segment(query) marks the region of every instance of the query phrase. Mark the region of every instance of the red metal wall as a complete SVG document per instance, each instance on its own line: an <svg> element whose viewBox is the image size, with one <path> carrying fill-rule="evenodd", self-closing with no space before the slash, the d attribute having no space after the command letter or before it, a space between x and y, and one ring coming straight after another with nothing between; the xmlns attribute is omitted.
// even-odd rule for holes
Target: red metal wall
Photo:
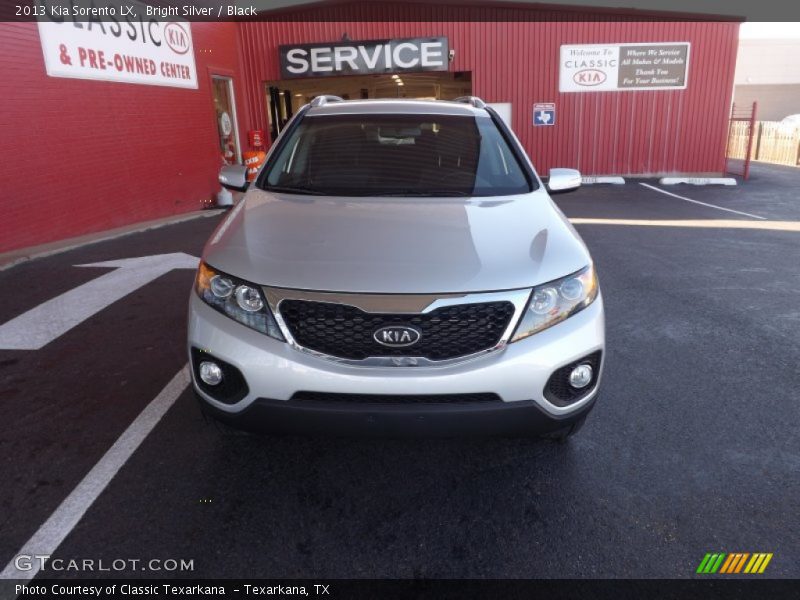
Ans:
<svg viewBox="0 0 800 600"><path fill-rule="evenodd" d="M237 27L235 23L191 24L199 86L198 90L47 77L36 23L0 23L0 126L4 140L0 173L0 252L197 209L202 201L211 197L219 188L216 177L221 162L217 145L215 116L211 94L209 71L238 72ZM242 88L236 87L237 99L241 98Z"/></svg>
<svg viewBox="0 0 800 600"><path fill-rule="evenodd" d="M587 174L721 173L739 23L646 22L621 21L625 15L597 15L594 21L574 21L587 13L533 12L529 9L465 7L410 3L359 3L309 8L274 22L192 24L199 90L47 77L35 23L0 23L0 84L3 100L0 122L5 142L0 169L0 252L47 242L196 209L219 189L215 179L220 163L209 73L234 74L242 149L246 149L246 129L267 128L263 82L279 79L277 44L339 40L346 31L352 40L445 35L456 53L451 69L472 72L474 93L491 102L512 102L514 128L541 172L553 166L575 166ZM559 94L557 64L561 43L688 41L692 43L687 90ZM534 128L531 124L533 102L557 102L557 126Z"/></svg>
<svg viewBox="0 0 800 600"><path fill-rule="evenodd" d="M585 174L651 175L673 173L721 173L724 169L724 152L738 38L738 22L621 21L623 15L598 14L594 21L577 21L575 17L587 19L587 13L535 11L531 9L463 7L408 3L404 4L366 3L360 2L280 15L281 21L241 23L241 52L249 123L267 130L263 81L279 80L278 44L336 41L346 32L352 40L432 36L447 36L455 55L451 70L472 72L473 93L490 102L513 102L513 128L541 172L555 166L579 168ZM688 85L686 90L571 93L558 93L558 65L560 44L646 42L691 42ZM532 126L533 102L557 102L557 124L551 128Z"/></svg>

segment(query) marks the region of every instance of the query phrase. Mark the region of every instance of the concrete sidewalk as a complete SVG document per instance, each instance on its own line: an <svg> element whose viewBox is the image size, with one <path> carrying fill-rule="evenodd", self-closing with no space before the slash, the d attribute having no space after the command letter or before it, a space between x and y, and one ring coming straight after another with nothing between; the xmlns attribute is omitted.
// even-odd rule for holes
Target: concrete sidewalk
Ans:
<svg viewBox="0 0 800 600"><path fill-rule="evenodd" d="M113 239L132 234L200 218L217 216L226 209L213 208L175 215L149 221L140 222L109 230L102 231L56 241L45 244L19 249L0 254L0 271L4 270L32 259L48 256L83 246Z"/></svg>

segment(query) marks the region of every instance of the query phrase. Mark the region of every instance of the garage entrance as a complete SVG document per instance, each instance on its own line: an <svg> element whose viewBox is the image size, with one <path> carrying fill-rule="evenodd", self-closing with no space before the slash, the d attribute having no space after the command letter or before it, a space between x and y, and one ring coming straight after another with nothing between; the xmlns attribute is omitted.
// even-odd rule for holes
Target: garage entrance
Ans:
<svg viewBox="0 0 800 600"><path fill-rule="evenodd" d="M267 114L271 137L274 140L297 109L311 101L316 96L327 94L339 96L345 99L380 99L399 98L452 100L460 96L472 95L471 72L424 72L422 73L406 73L314 78L266 82L265 87Z"/></svg>

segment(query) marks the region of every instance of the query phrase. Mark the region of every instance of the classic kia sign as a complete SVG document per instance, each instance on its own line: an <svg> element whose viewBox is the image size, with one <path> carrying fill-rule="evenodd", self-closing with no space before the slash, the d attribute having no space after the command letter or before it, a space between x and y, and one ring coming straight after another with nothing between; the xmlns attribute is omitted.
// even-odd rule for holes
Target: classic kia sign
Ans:
<svg viewBox="0 0 800 600"><path fill-rule="evenodd" d="M446 37L351 41L279 46L280 65L282 78L287 79L309 77L431 71L447 71L449 56L448 41Z"/></svg>
<svg viewBox="0 0 800 600"><path fill-rule="evenodd" d="M582 92L607 91L686 89L690 44L686 42L649 43L586 45L562 45L560 51L559 88L560 92Z"/></svg>
<svg viewBox="0 0 800 600"><path fill-rule="evenodd" d="M46 69L48 76L109 81L196 89L198 85L192 40L191 23L182 21L164 21L151 17L124 17L118 12L103 19L80 21L59 17L49 12L37 22ZM143 7L137 14L145 14Z"/></svg>

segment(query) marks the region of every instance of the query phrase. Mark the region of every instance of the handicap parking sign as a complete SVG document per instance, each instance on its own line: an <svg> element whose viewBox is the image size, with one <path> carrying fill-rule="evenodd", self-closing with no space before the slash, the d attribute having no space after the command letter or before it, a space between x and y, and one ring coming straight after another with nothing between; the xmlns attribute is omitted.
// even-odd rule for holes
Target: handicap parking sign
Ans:
<svg viewBox="0 0 800 600"><path fill-rule="evenodd" d="M551 126L555 124L556 112L555 103L535 103L533 107L533 122L534 126Z"/></svg>

